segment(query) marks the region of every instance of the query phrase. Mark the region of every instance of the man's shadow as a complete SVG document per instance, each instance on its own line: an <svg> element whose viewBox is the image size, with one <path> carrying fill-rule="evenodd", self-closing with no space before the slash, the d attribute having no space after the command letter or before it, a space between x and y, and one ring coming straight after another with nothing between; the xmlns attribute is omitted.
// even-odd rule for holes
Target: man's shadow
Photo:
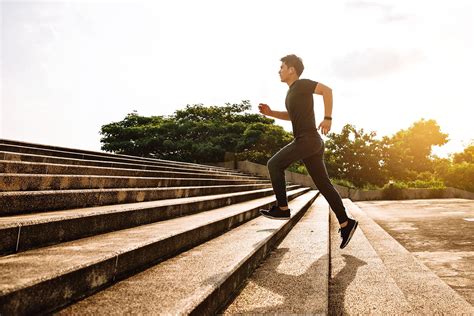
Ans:
<svg viewBox="0 0 474 316"><path fill-rule="evenodd" d="M345 309L344 303L345 299L345 293L348 287L354 279L359 268L367 264L366 262L354 256L346 254L342 254L343 259L344 257L345 264L343 268L337 273L335 277L330 279L329 290L329 306L328 315L347 315L349 314Z"/></svg>
<svg viewBox="0 0 474 316"><path fill-rule="evenodd" d="M323 294L325 293L321 287L321 282L314 281L324 276L320 275L326 269L327 274L328 261L328 255L322 256L313 262L302 275L289 275L276 271L285 255L290 250L287 248L278 248L273 251L260 267L255 270L254 274L259 274L260 277L252 280L259 287L266 289L268 294L274 297L283 298L283 300L279 299L279 302L273 305L258 307L243 311L243 313L257 314L276 313L302 313L306 312L317 313L324 313L328 298ZM346 288L354 278L357 270L359 266L366 264L365 262L349 255L345 255L346 265L336 277L341 277L345 278ZM311 306L312 310L306 311L302 310L298 310L298 306ZM219 312L222 313L228 305ZM240 290L246 286L244 285Z"/></svg>

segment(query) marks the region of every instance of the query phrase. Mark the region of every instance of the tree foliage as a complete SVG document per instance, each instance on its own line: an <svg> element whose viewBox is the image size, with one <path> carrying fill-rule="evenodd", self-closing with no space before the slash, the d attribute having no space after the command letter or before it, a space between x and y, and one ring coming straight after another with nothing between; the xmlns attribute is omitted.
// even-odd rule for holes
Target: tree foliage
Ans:
<svg viewBox="0 0 474 316"><path fill-rule="evenodd" d="M121 121L103 125L100 132L102 136L102 149L110 152L179 161L202 163L223 161L226 152L235 153L236 160L247 160L265 165L269 158L293 139L292 134L287 132L280 126L274 124L274 120L258 114L245 113L252 108L248 100L237 104L227 103L223 106L205 106L201 104L189 105L170 116L158 116L144 117L135 112L129 114ZM330 133L326 142L325 162L330 177L338 183L363 188L373 188L382 187L390 180L412 187L439 187L443 184L474 191L474 143L470 144L463 152L454 154L449 160L431 156L432 146L441 146L448 141L448 134L442 133L436 121L422 119L413 123L409 128L400 130L393 135L377 139L375 132L367 132L350 124L345 125L340 133ZM308 174L304 164L298 161L289 166L288 170Z"/></svg>
<svg viewBox="0 0 474 316"><path fill-rule="evenodd" d="M453 154L453 162L457 164L465 162L468 163L474 163L474 142L470 142L472 143L466 147L463 152Z"/></svg>
<svg viewBox="0 0 474 316"><path fill-rule="evenodd" d="M432 147L444 145L448 140L448 135L441 132L439 125L433 120L426 120L422 119L412 124L407 130L401 130L391 137L384 137L382 141L383 145L384 161L384 167L392 179L415 180L418 174L427 171L432 173L433 169L431 155Z"/></svg>
<svg viewBox="0 0 474 316"><path fill-rule="evenodd" d="M369 184L384 185L386 176L382 167L383 163L381 142L375 138L376 132L365 133L363 129L357 130L353 125L347 124L343 128L340 134L332 133L328 134L329 139L326 142L326 150L325 155L328 172L331 177L340 179L344 179L349 181L356 186L359 187Z"/></svg>
<svg viewBox="0 0 474 316"><path fill-rule="evenodd" d="M129 114L121 121L103 125L100 132L102 136L102 150L123 154L199 163L223 161L225 152L237 152L240 159L248 159L260 163L264 163L281 147L291 140L291 135L279 126L273 125L274 120L258 114L243 113L251 108L250 102L245 100L238 104L231 104L227 103L223 106L187 105L185 109L177 110L175 114L167 117L161 116L144 117L135 112Z"/></svg>

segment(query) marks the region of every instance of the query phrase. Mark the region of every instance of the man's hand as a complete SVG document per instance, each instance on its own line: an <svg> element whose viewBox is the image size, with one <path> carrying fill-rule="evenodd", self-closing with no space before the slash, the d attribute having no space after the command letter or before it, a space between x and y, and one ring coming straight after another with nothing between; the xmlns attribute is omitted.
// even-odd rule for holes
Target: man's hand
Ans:
<svg viewBox="0 0 474 316"><path fill-rule="evenodd" d="M263 103L259 103L259 109L260 113L265 114L263 115L270 116L272 112L272 111L268 105Z"/></svg>
<svg viewBox="0 0 474 316"><path fill-rule="evenodd" d="M325 135L330 131L332 122L331 120L326 120L325 118L319 125L318 129L320 129L323 135Z"/></svg>

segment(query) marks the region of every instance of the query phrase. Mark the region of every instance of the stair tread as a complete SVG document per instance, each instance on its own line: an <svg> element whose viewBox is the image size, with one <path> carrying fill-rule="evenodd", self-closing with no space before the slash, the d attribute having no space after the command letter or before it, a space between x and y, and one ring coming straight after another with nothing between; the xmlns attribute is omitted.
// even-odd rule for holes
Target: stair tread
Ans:
<svg viewBox="0 0 474 316"><path fill-rule="evenodd" d="M239 294L223 312L224 315L237 314L328 314L329 250L329 205L323 197L319 197L273 252L265 260L248 279L245 285Z"/></svg>
<svg viewBox="0 0 474 316"><path fill-rule="evenodd" d="M30 214L13 215L5 217L0 217L0 229L10 227L15 227L19 225L24 226L62 220L67 220L84 217L98 215L125 212L141 209L152 208L156 208L171 205L179 205L202 201L208 201L221 198L226 198L241 195L245 195L252 192L267 191L273 191L273 188L265 188L256 190L210 195L167 199L152 201L119 204L81 208L42 212ZM296 189L295 192L301 191L305 189Z"/></svg>
<svg viewBox="0 0 474 316"><path fill-rule="evenodd" d="M186 172L181 169L177 172L175 168L170 167L169 170L144 169L142 168L139 169L135 168L117 168L113 167L93 166L81 165L61 164L57 164L41 162L18 161L0 160L0 164L30 166L36 166L56 168L60 167L65 168L81 170L103 170L107 171L130 172L138 172L142 174L160 173L164 174L168 173L173 174L186 174L200 176L216 176L240 178L256 178L256 177L244 174L237 174L230 172L221 172L219 171L206 173L206 171L211 171L213 170L202 169L202 171L197 169L185 169L191 172Z"/></svg>
<svg viewBox="0 0 474 316"><path fill-rule="evenodd" d="M338 232L339 226L335 216L331 210L330 226L331 230L331 272L329 301L330 305L329 313L339 315L348 313L353 314L399 314L410 313L412 309L405 296L391 276L387 268L374 249L364 233L363 224L360 223L349 244L342 251L339 247L341 240ZM354 209L350 208L351 201L347 199L342 199L347 211L358 220L358 216L350 212Z"/></svg>
<svg viewBox="0 0 474 316"><path fill-rule="evenodd" d="M264 187L270 185L267 183L257 183L253 184L243 184L221 185L190 186L164 187L155 187L133 188L108 188L86 189L78 189L56 190L27 191L14 191L0 192L0 198L3 196L24 196L47 195L58 195L62 194L83 193L115 192L130 191L142 191L165 190L177 190L194 189L207 188L205 189L214 188L237 187L246 187L250 185L258 187L260 186Z"/></svg>
<svg viewBox="0 0 474 316"><path fill-rule="evenodd" d="M192 249L178 255L127 279L123 280L100 292L64 309L58 314L83 313L90 314L115 313L150 313L171 314L181 313L188 314L214 291L218 290L228 275L237 270L242 263L247 259L288 221L271 220L260 216ZM315 191L311 191L293 200L289 204L292 209L300 211L301 207L316 195ZM195 267L199 267L199 273L196 273Z"/></svg>
<svg viewBox="0 0 474 316"><path fill-rule="evenodd" d="M88 163L106 165L140 166L141 168L146 167L165 167L188 168L200 170L204 170L228 172L238 173L243 174L239 170L232 169L215 166L205 165L187 165L179 164L179 162L167 161L163 160L153 164L150 160L150 164L146 164L146 161L140 161L140 163L132 163L112 161L94 160L87 159L69 158L30 154L21 153L4 151L0 151L0 155L2 154L7 155L33 159L45 159L49 160L62 161L66 163L63 164L69 164L67 162L71 162L80 163L86 165ZM26 162L29 160L5 159L1 160L16 161L22 161ZM72 165L77 165L73 163Z"/></svg>
<svg viewBox="0 0 474 316"><path fill-rule="evenodd" d="M202 164L192 163L161 159L149 158L136 156L117 154L109 153L98 151L94 151L77 149L64 147L52 146L31 143L10 141L8 140L0 139L0 145L6 146L6 147L30 150L43 151L53 154L55 153L82 156L83 158L86 156L91 156L103 159L109 158L121 161L148 162L158 162L156 163L163 162L168 163L170 162L183 165L194 166L202 166ZM2 152L6 152L19 153L15 151L2 150ZM51 155L55 158L57 156Z"/></svg>
<svg viewBox="0 0 474 316"><path fill-rule="evenodd" d="M68 272L77 270L95 263L115 258L120 255L138 248L144 247L152 243L201 226L206 224L235 214L242 213L242 209L247 210L272 201L275 197L266 197L257 199L178 218L132 228L90 237L43 248L30 250L21 253L0 257L0 268L3 272L0 276L0 295L13 291L53 278Z"/></svg>
<svg viewBox="0 0 474 316"><path fill-rule="evenodd" d="M38 174L16 173L1 173L2 176L15 177L21 178L36 177L40 178L43 177L51 177L80 178L84 177L88 178L111 179L127 179L160 180L166 180L170 179L175 180L203 180L226 181L233 181L237 182L248 181L258 181L262 182L264 181L268 182L270 180L260 179L223 179L203 178L199 177L193 178L185 177L187 178L171 177L152 177L130 176L126 176L100 175L79 175L71 174L73 175L65 174Z"/></svg>

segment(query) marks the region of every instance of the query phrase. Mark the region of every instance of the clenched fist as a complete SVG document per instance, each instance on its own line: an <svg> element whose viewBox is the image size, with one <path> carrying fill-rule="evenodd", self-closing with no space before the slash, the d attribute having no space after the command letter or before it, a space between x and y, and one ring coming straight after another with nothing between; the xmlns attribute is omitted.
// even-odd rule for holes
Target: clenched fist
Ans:
<svg viewBox="0 0 474 316"><path fill-rule="evenodd" d="M268 105L263 103L259 103L259 109L260 113L261 113L268 116L270 115L272 111Z"/></svg>

